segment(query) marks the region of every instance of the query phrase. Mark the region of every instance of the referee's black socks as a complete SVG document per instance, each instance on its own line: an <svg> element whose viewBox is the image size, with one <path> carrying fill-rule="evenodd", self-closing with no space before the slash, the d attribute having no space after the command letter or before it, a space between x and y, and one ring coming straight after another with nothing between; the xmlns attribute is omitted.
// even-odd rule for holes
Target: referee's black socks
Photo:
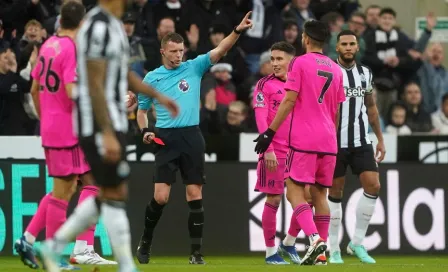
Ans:
<svg viewBox="0 0 448 272"><path fill-rule="evenodd" d="M150 243L152 242L153 234L155 228L159 220L160 219L165 205L161 205L157 203L155 199L153 198L148 204L146 208L145 217L145 227L143 235L144 239Z"/></svg>
<svg viewBox="0 0 448 272"><path fill-rule="evenodd" d="M197 252L201 252L204 221L204 210L202 204L202 199L198 200L188 201L188 205L190 209L188 221L188 227L191 240L191 253Z"/></svg>

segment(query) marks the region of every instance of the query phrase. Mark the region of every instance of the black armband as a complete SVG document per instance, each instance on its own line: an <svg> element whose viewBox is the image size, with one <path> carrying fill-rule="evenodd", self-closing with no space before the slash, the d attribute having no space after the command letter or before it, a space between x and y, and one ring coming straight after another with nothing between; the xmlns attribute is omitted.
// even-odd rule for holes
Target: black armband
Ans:
<svg viewBox="0 0 448 272"><path fill-rule="evenodd" d="M238 31L236 26L235 28L234 26L233 32L234 32L239 35L240 35L244 32L242 31Z"/></svg>

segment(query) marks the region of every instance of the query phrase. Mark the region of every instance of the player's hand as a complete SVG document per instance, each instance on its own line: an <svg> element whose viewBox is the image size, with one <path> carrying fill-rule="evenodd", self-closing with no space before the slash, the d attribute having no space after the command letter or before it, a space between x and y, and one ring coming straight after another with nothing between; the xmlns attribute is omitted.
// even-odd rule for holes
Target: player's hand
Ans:
<svg viewBox="0 0 448 272"><path fill-rule="evenodd" d="M252 15L252 11L249 11L242 20L241 22L236 28L237 31L244 31L248 29L253 27L253 24L251 19L248 18Z"/></svg>
<svg viewBox="0 0 448 272"><path fill-rule="evenodd" d="M376 151L375 158L378 163L382 162L384 159L386 151L385 146L383 141L379 141L377 145L376 146Z"/></svg>
<svg viewBox="0 0 448 272"><path fill-rule="evenodd" d="M146 132L144 133L143 134L143 143L147 144L151 144L153 139L155 138L155 134L152 132Z"/></svg>
<svg viewBox="0 0 448 272"><path fill-rule="evenodd" d="M121 147L114 132L106 132L103 134L103 138L104 152L103 158L106 162L113 163L118 163L121 158Z"/></svg>
<svg viewBox="0 0 448 272"><path fill-rule="evenodd" d="M278 162L276 156L274 152L268 152L264 154L264 158L267 169L271 172L275 172L277 170Z"/></svg>
<svg viewBox="0 0 448 272"><path fill-rule="evenodd" d="M169 98L165 96L160 94L159 97L157 97L158 102L170 111L172 117L177 117L178 113L179 115L179 110L178 106L174 101Z"/></svg>
<svg viewBox="0 0 448 272"><path fill-rule="evenodd" d="M129 91L128 91L126 96L125 99L125 100L127 107L128 108L132 107L136 102L137 104L137 98L135 94L133 92Z"/></svg>
<svg viewBox="0 0 448 272"><path fill-rule="evenodd" d="M259 135L254 141L255 142L257 142L255 149L255 151L257 154L261 154L265 152L268 148L272 141L275 134L275 131L272 130L268 128L265 132Z"/></svg>

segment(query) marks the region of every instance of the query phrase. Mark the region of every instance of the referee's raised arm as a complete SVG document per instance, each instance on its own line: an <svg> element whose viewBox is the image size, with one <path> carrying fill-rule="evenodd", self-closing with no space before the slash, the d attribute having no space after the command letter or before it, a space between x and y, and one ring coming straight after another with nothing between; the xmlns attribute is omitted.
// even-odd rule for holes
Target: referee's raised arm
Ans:
<svg viewBox="0 0 448 272"><path fill-rule="evenodd" d="M245 31L253 26L252 21L253 20L249 19L250 15L251 15L252 11L249 11L242 20L240 24L233 29L232 33L228 35L225 39L222 40L216 48L210 51L210 59L213 64L218 62L233 46L236 42L241 34Z"/></svg>

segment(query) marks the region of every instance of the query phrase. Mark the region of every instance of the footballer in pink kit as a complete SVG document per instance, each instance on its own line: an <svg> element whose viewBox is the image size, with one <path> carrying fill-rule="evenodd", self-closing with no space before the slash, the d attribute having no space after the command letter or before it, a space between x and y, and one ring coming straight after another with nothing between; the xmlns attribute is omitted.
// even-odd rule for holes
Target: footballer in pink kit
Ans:
<svg viewBox="0 0 448 272"><path fill-rule="evenodd" d="M266 247L266 263L277 265L289 264L279 254L275 245L276 229L276 216L284 191L284 181L288 176L288 172L286 166L286 159L289 148L288 139L289 138L290 118L288 117L280 127L265 153L260 154L257 169L257 182L255 190L266 194L266 200L262 216L262 225ZM271 63L274 73L267 76L259 80L254 91L253 100L253 104L258 131L261 133L268 129L269 124L273 121L279 106L285 95L284 85L286 80L288 66L291 60L295 55L295 48L291 45L285 42L277 42L271 48ZM300 263L300 259L293 244L289 247L280 247L280 253L285 253L293 263ZM294 237L294 243L300 229L295 219L293 220L288 233Z"/></svg>
<svg viewBox="0 0 448 272"><path fill-rule="evenodd" d="M45 227L47 239L52 238L60 226L65 222L68 204L75 191L77 181L80 176L84 186L80 193L79 203L90 197L96 196L98 190L96 186L92 186L93 180L89 173L90 168L79 145L78 140L74 133L72 112L74 107L74 102L71 98L76 82L76 47L73 40L80 23L85 13L85 8L77 2L70 1L61 8L61 28L57 36L50 37L41 47L36 63L31 73L33 80L31 92L36 110L40 118L40 133L44 150L49 176L54 178L53 191L44 196L40 203L37 211L27 228L22 238L18 239L15 244L15 248L25 265L35 269L39 267L34 255L33 245L40 231ZM95 264L115 264L103 259L93 251L95 225L88 230L77 238L78 250L75 245L75 256L77 252L84 255L84 259L96 260ZM61 261L60 269L71 270L76 268L67 263Z"/></svg>
<svg viewBox="0 0 448 272"><path fill-rule="evenodd" d="M257 145L255 149L258 154L263 153L267 150L275 135L287 117L291 112L288 161L289 177L286 181L288 199L294 209L293 215L304 232L310 238L310 246L301 261L301 265L314 265L320 255L325 253L330 217L330 213L327 200L327 188L331 187L336 160L337 148L337 140L336 135L339 110L339 104L345 101L342 73L339 67L329 58L322 54L324 44L329 36L329 30L323 22L313 20L305 23L302 38L303 47L306 48L306 54L293 59L290 64L286 82L284 86L286 94L270 127L256 139ZM308 204L305 197L305 185L310 185L310 191L315 209L315 215L313 221L313 213Z"/></svg>

